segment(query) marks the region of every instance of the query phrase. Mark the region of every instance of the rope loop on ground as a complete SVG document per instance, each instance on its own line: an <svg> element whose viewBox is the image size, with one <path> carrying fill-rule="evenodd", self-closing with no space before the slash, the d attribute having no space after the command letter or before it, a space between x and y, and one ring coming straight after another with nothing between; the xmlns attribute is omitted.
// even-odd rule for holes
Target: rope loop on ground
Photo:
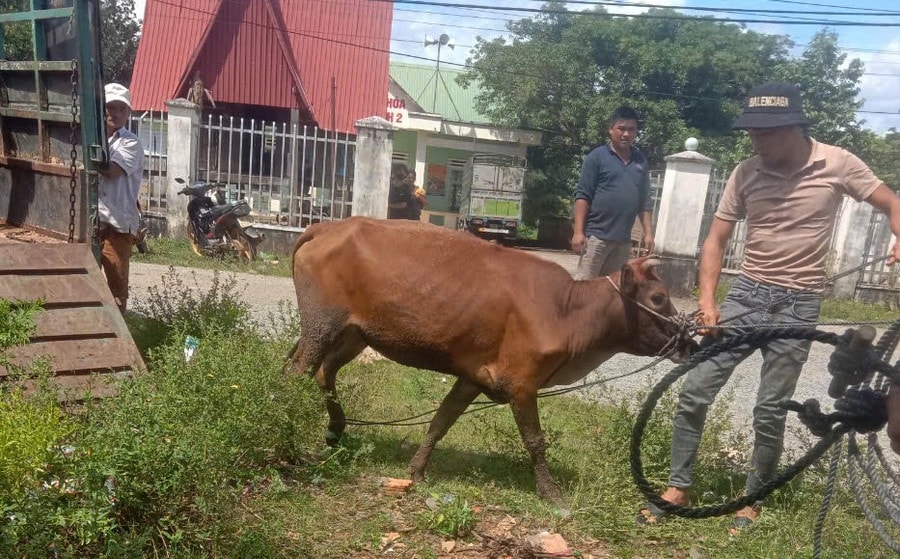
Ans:
<svg viewBox="0 0 900 559"><path fill-rule="evenodd" d="M663 394L679 379L698 364L724 351L742 346L759 347L770 340L781 339L810 340L837 346L842 341L839 335L810 328L791 328L742 331L710 343L701 344L702 349L693 355L689 361L678 366L662 378L651 391L636 418L630 444L630 454L631 470L634 481L647 500L666 512L688 518L706 518L733 513L746 506L753 505L784 485L804 469L820 458L827 450L845 434L855 428L854 421L862 421L858 416L869 412L867 406L873 404L868 396L852 397L841 404L842 408L836 411L836 426L825 428L824 421L815 427L821 434L821 439L796 462L777 474L758 491L720 505L703 507L682 507L663 500L644 474L641 456L641 443L651 415ZM894 370L889 365L879 360L873 360L872 369L877 371ZM818 407L818 402L808 407L794 403L812 416Z"/></svg>

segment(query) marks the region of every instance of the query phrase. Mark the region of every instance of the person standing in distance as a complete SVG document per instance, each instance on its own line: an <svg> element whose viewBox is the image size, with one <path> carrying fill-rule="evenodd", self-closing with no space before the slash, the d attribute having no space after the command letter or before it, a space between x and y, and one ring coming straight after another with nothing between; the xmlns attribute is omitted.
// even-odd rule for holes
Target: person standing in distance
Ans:
<svg viewBox="0 0 900 559"><path fill-rule="evenodd" d="M144 168L144 150L138 137L126 128L131 111L131 95L129 90L121 84L111 83L105 86L105 121L108 144L108 162L100 168L98 200L101 254L101 263L111 292L121 313L125 313L129 291L129 265L133 246L140 227L140 217L138 199Z"/></svg>
<svg viewBox="0 0 900 559"><path fill-rule="evenodd" d="M836 216L845 194L865 202L887 215L893 235L900 237L900 199L858 157L842 148L821 143L805 134L808 123L803 111L800 92L793 84L772 81L750 89L742 113L732 127L748 132L756 155L738 164L729 178L700 254L698 322L706 328L700 332L713 336L719 323L750 328L769 323L806 323L813 329L819 316L827 259ZM755 494L774 476L783 448L787 411L778 404L791 399L810 349L810 340L776 339L759 348L763 361L753 414L754 443L745 490L747 495ZM674 420L669 481L661 499L682 506L689 506L693 467L704 428L707 410L738 364L757 350L752 346L739 346L700 363L686 374ZM739 220L746 221L746 246L740 273L719 308L716 297L725 249ZM761 515L761 501L737 511L729 531L733 534L753 523ZM637 517L638 524L655 523L667 513L650 503ZM887 257L888 266L900 261L900 243L893 244ZM898 404L890 402L894 421L888 432L896 437Z"/></svg>
<svg viewBox="0 0 900 559"><path fill-rule="evenodd" d="M633 145L637 137L639 116L632 107L622 106L613 111L608 122L609 142L591 151L584 160L575 196L573 233L571 248L581 255L575 275L576 279L583 280L610 274L620 269L629 259L631 248L631 230L638 215L643 231L643 248L650 253L654 248L649 173L646 157Z"/></svg>

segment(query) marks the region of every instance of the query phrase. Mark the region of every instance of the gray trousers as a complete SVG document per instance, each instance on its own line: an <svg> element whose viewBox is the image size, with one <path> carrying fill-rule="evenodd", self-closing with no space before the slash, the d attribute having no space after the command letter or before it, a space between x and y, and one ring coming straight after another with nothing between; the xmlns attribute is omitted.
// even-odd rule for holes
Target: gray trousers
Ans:
<svg viewBox="0 0 900 559"><path fill-rule="evenodd" d="M778 339L770 342L760 349L763 359L756 402L753 412L754 444L750 470L746 487L747 494L755 492L774 475L783 449L784 435L787 411L776 406L779 402L792 398L800 374L809 352L811 341ZM675 416L671 454L670 486L684 488L691 486L693 466L709 407L738 364L756 350L746 345L719 354L699 364L687 373ZM763 323L808 322L814 323L818 320L821 298L818 294L792 292L784 288L760 283L741 276L732 287L721 307L722 321L755 308L753 312L726 324L731 325L747 325ZM794 295L778 304L774 301L790 294Z"/></svg>
<svg viewBox="0 0 900 559"><path fill-rule="evenodd" d="M631 241L622 242L602 240L590 235L587 239L585 252L581 256L574 276L576 280L585 280L608 275L619 270L629 259L631 248Z"/></svg>

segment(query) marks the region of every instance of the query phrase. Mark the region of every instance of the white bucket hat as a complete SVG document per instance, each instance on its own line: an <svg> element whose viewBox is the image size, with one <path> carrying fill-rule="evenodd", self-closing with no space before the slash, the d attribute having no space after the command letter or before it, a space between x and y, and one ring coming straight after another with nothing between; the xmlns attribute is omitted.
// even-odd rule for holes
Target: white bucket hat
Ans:
<svg viewBox="0 0 900 559"><path fill-rule="evenodd" d="M117 83L110 83L105 86L105 103L109 103L115 101L120 101L127 105L130 110L131 108L131 95L129 89L122 85Z"/></svg>

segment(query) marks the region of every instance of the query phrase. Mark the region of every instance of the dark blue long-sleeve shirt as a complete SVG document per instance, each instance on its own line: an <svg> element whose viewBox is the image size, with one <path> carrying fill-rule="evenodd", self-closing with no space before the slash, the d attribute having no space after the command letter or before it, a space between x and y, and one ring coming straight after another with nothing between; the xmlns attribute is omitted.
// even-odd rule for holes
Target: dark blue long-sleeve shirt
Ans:
<svg viewBox="0 0 900 559"><path fill-rule="evenodd" d="M631 231L637 215L642 211L652 211L649 176L646 157L634 147L631 148L631 159L626 165L608 143L594 149L585 158L575 196L575 200L584 199L590 204L585 226L585 235L609 241L623 242L631 240Z"/></svg>

